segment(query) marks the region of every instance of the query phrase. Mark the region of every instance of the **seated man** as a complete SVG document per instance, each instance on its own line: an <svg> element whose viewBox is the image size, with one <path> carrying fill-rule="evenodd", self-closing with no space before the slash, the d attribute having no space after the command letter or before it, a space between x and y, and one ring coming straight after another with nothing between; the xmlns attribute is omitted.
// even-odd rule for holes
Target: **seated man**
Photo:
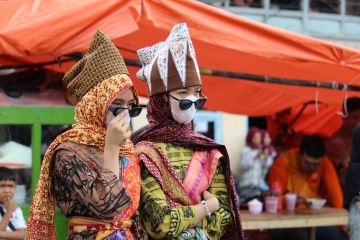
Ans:
<svg viewBox="0 0 360 240"><path fill-rule="evenodd" d="M302 141L299 149L290 150L277 158L270 171L269 178L269 185L276 183L281 184L281 193L284 194L288 192L296 193L301 201L307 198L327 198L329 205L336 208L342 208L343 200L342 191L340 185L334 166L326 156L325 158L326 150L323 140L318 136L305 136ZM290 239L289 236L298 236L291 239L307 239L307 229L295 229L285 230L281 229L270 231L271 239ZM341 231L335 227L324 227L316 229L317 239L346 239Z"/></svg>
<svg viewBox="0 0 360 240"><path fill-rule="evenodd" d="M319 136L306 136L301 143L300 150L296 149L290 150L278 157L272 167L269 174L269 186L277 182L281 185L283 194L290 192L294 193L305 198L323 198L327 196L329 205L337 208L341 208L343 204L343 200L342 193L338 178L334 167L330 161L325 155L326 151L323 141Z"/></svg>

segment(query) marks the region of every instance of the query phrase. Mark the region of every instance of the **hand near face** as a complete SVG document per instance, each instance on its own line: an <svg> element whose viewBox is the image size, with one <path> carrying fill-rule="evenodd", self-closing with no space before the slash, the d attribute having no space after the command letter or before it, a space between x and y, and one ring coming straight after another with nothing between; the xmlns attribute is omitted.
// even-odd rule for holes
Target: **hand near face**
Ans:
<svg viewBox="0 0 360 240"><path fill-rule="evenodd" d="M124 144L127 139L130 139L131 133L130 125L126 119L128 115L128 111L124 111L111 120L107 127L105 139L105 145L120 147Z"/></svg>
<svg viewBox="0 0 360 240"><path fill-rule="evenodd" d="M10 212L14 212L17 208L19 206L10 198L8 198L4 205L6 209L6 211Z"/></svg>

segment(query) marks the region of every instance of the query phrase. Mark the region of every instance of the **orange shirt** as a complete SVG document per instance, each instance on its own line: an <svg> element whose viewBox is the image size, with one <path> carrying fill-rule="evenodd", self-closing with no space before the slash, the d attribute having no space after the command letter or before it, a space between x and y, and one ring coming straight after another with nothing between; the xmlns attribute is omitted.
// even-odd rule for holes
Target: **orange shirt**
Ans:
<svg viewBox="0 0 360 240"><path fill-rule="evenodd" d="M334 166L327 157L324 157L323 161L317 170L310 174L304 172L299 168L298 159L299 150L289 150L289 151L278 157L275 161L270 171L268 180L269 186L276 182L280 183L282 193L291 192L304 196L306 198L324 198L321 193L323 192L326 195L329 202L333 207L342 208L343 204L343 196L339 181Z"/></svg>

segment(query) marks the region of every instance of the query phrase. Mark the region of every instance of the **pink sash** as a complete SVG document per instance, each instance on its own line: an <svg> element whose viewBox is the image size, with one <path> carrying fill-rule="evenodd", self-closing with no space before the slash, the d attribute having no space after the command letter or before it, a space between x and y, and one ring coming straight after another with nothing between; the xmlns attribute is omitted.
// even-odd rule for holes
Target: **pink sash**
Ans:
<svg viewBox="0 0 360 240"><path fill-rule="evenodd" d="M148 170L159 182L163 191L167 197L168 204L174 208L180 204L185 206L199 203L203 192L208 189L215 174L219 159L223 156L219 150L215 149L208 151L193 151L193 155L189 164L183 183L176 174L169 160L161 150L154 144L150 142L141 142L136 145L136 151L144 165Z"/></svg>
<svg viewBox="0 0 360 240"><path fill-rule="evenodd" d="M193 204L198 204L200 201L202 193L209 188L210 185L216 171L218 161L222 155L219 150L215 149L209 151L193 151L193 155L188 167L184 180L182 184L189 197Z"/></svg>

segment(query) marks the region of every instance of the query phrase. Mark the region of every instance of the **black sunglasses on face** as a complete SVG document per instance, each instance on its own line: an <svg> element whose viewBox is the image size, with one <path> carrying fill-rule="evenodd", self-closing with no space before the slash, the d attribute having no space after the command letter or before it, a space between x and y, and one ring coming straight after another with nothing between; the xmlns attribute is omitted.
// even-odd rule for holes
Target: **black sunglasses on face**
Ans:
<svg viewBox="0 0 360 240"><path fill-rule="evenodd" d="M115 117L122 112L126 110L130 111L129 112L129 116L132 118L136 117L141 113L142 109L143 108L136 105L133 106L132 105L130 109L125 107L117 107L115 108L111 106L109 106L108 110L112 112L114 116Z"/></svg>
<svg viewBox="0 0 360 240"><path fill-rule="evenodd" d="M181 100L171 95L169 96L173 98L178 101L179 101L179 108L182 110L186 110L190 108L193 103L195 107L195 109L199 109L204 105L207 100L208 99L204 96L200 96L202 97L200 98L195 101L194 102L188 99L183 99Z"/></svg>

